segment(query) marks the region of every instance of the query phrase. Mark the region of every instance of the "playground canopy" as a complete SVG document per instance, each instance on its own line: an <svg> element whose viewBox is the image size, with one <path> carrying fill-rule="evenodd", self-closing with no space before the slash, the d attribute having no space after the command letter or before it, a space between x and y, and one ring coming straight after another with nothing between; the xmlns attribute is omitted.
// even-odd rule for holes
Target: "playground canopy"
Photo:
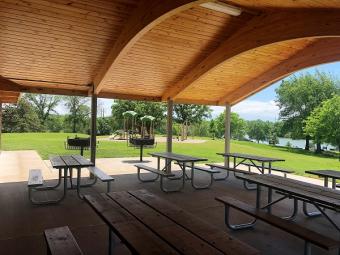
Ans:
<svg viewBox="0 0 340 255"><path fill-rule="evenodd" d="M21 92L73 95L86 96L95 94L99 97L159 101L173 100L174 102L216 105L232 105L299 69L340 59L340 2L333 0L316 1L312 0L247 0L213 1L165 0L159 1L137 0L84 0L61 1L43 0L10 1L6 0L1 2L0 18L2 26L0 56L0 102L15 102Z"/></svg>

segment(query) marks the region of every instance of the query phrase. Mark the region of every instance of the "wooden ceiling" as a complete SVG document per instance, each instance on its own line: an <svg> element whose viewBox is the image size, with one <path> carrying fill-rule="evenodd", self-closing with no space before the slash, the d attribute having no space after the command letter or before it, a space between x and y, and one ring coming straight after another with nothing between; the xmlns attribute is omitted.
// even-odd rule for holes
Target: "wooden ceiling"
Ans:
<svg viewBox="0 0 340 255"><path fill-rule="evenodd" d="M281 78L299 69L340 59L340 1L336 0L240 0L220 1L242 8L241 16L233 16L201 7L200 4L210 1L168 0L157 1L137 0L0 0L0 23L1 27L0 46L0 102L16 102L20 92L78 95L86 96L95 93L100 97L159 101L172 99L176 102L217 105L234 104L271 84Z"/></svg>

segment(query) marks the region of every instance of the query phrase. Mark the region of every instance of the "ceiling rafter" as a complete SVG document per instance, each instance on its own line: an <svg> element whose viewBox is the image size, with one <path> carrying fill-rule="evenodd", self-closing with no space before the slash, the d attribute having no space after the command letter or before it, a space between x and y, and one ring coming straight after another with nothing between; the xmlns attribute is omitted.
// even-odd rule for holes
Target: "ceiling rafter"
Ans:
<svg viewBox="0 0 340 255"><path fill-rule="evenodd" d="M192 7L210 1L208 0L170 0L156 1L142 0L124 27L118 38L114 44L100 70L94 79L94 93L99 94L105 84L114 73L114 71L118 63L127 53L131 48L142 36L164 20L169 17ZM89 93L92 93L91 88Z"/></svg>
<svg viewBox="0 0 340 255"><path fill-rule="evenodd" d="M281 11L264 13L255 17L233 35L225 41L205 59L189 72L179 81L175 84L167 89L162 96L162 100L175 99L186 88L221 64L229 59L249 50L273 43L301 38L316 37L336 37L340 36L340 15L338 10L291 10L289 11Z"/></svg>
<svg viewBox="0 0 340 255"><path fill-rule="evenodd" d="M233 105L237 103L277 81L301 69L325 63L329 62L340 61L340 38L322 38L299 51L291 57L277 65L264 72L255 78L244 84L234 92L221 98L217 104L221 105L229 104Z"/></svg>

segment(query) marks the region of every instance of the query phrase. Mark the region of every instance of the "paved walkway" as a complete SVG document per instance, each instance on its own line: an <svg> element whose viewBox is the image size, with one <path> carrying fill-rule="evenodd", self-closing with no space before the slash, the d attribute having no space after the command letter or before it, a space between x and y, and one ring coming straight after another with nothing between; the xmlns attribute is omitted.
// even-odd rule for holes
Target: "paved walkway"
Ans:
<svg viewBox="0 0 340 255"><path fill-rule="evenodd" d="M27 151L2 151L0 154L0 183L28 181L28 170L30 169L37 168L42 170L44 179L47 180L58 178L56 170L51 167L49 160L45 160L43 161L37 152L32 150ZM136 172L135 164L140 163L136 157L128 157L126 158L101 158L97 159L96 165L110 175L131 174L135 174ZM316 184L323 185L323 180L290 174L287 177L299 180ZM156 158L150 157L144 157L144 163L155 166L156 164ZM82 176L86 177L88 173L84 172ZM247 166L243 168L247 171Z"/></svg>

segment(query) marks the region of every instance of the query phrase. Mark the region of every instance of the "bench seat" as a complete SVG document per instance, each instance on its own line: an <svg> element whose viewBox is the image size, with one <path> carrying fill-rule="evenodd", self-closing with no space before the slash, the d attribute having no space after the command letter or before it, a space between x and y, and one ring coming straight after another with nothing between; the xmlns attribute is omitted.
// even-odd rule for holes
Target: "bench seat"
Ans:
<svg viewBox="0 0 340 255"><path fill-rule="evenodd" d="M82 255L83 253L80 248L70 230L67 226L63 226L65 227L60 227L56 228L48 229L44 231L44 234L48 249L48 254L55 255Z"/></svg>
<svg viewBox="0 0 340 255"><path fill-rule="evenodd" d="M271 167L272 172L273 171L280 172L284 174L284 177L286 177L286 174L290 174L294 173L294 171L290 170L277 167ZM257 167L262 168L262 166L260 165L255 165L250 163L244 162L245 163L241 163L241 164L249 167L249 172L251 167ZM267 166L265 166L264 169L269 170L269 167Z"/></svg>
<svg viewBox="0 0 340 255"><path fill-rule="evenodd" d="M92 167L88 167L88 169L90 172L91 173L103 182L107 182L107 192L110 192L111 187L110 185L113 180L114 182L114 178L107 174L103 171L97 167L95 166L90 166Z"/></svg>
<svg viewBox="0 0 340 255"><path fill-rule="evenodd" d="M31 169L29 170L28 187L35 187L42 186L43 184L43 178L41 169Z"/></svg>
<svg viewBox="0 0 340 255"><path fill-rule="evenodd" d="M160 176L160 187L163 192L176 192L182 190L184 187L185 178L183 177L176 177L175 174L171 173L168 173L146 165L140 164L136 164L135 166L137 169L137 178L142 182L153 182L157 180ZM171 190L164 187L163 183L163 179L165 178L169 178L171 180L176 180L181 179L181 185L179 188L175 189L171 189ZM154 178L150 179L143 179L141 176L141 170L145 170L153 173L157 175Z"/></svg>
<svg viewBox="0 0 340 255"><path fill-rule="evenodd" d="M326 250L331 251L339 248L339 242L323 235L313 231L298 224L294 222L286 220L263 211L255 208L243 202L227 196L214 198L225 205L225 215L226 225L230 228L235 230L240 229L248 228L254 226L255 222L237 225L231 225L229 222L229 211L230 207L231 207L253 217L293 235L302 239L305 241L305 254L311 254L311 249L310 244L313 244L317 246Z"/></svg>
<svg viewBox="0 0 340 255"><path fill-rule="evenodd" d="M228 171L232 171L237 173L248 174L249 174L249 171L233 168L227 167L223 165L211 163L207 163L209 164L205 164L208 166L212 168L212 169L216 168L221 169Z"/></svg>
<svg viewBox="0 0 340 255"><path fill-rule="evenodd" d="M216 169L199 166L194 166L194 170L191 174L191 184L194 189L198 189L197 190L210 188L214 180L214 176L212 175L220 173L220 170ZM203 186L199 186L195 184L194 177L195 176L194 171L199 171L205 172L209 174L210 174L210 179L209 183ZM190 164L185 164L185 166L191 169L192 169L192 165Z"/></svg>
<svg viewBox="0 0 340 255"><path fill-rule="evenodd" d="M144 170L160 175L164 177L174 177L175 175L171 173L167 173L163 171L157 169L146 165L141 164L137 164L134 166L138 168L136 169L140 169Z"/></svg>

